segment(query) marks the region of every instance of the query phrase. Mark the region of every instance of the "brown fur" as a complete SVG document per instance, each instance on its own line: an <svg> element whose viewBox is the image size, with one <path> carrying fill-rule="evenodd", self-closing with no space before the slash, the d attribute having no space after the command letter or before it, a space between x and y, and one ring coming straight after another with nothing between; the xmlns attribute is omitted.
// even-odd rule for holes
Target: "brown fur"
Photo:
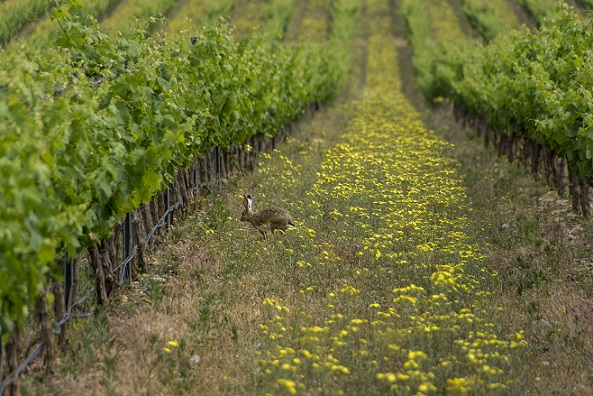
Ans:
<svg viewBox="0 0 593 396"><path fill-rule="evenodd" d="M252 199L250 195L244 195L244 203L245 209L242 213L240 220L244 222L248 222L262 234L267 241L266 231L274 232L277 229L284 231L293 226L291 215L286 210L277 208L267 208L257 212L254 212L251 206L252 204Z"/></svg>

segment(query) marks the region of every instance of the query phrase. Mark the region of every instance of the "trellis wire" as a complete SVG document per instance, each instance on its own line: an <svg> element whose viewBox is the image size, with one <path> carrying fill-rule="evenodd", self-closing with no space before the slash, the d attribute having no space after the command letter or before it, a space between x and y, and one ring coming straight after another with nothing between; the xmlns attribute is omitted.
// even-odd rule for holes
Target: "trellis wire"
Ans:
<svg viewBox="0 0 593 396"><path fill-rule="evenodd" d="M136 257L139 248L139 244L134 247L131 254L129 252L129 242L131 239L131 225L130 214L128 213L123 223L124 245L123 249L128 251L129 256L123 261L118 281L118 285L123 285L126 279L131 275L127 265ZM42 340L35 350L10 374L0 384L0 396L3 395L4 390L23 373L27 366L39 355L42 350L44 345ZM75 318L85 318L90 316L90 312L86 311L80 304L87 300L95 290L93 286L86 294L86 295L74 304L70 306L65 316L55 324L56 328L54 334L61 334L62 326L72 318L72 308L76 308L80 309L85 313L78 315L74 315ZM176 209L183 205L183 197L176 204L169 207L160 220L146 236L144 244L148 246L155 232L167 223L170 228L170 219L169 215ZM71 295L70 284L66 283L65 302L68 303L68 300ZM68 274L68 269L65 268L66 275L66 279L72 280L72 273ZM0 337L0 365L2 361L2 340ZM200 186L197 182L191 190L193 193Z"/></svg>
<svg viewBox="0 0 593 396"><path fill-rule="evenodd" d="M71 306L69 308L65 316L55 324L54 334L60 334L62 330L62 326L73 317L78 318L87 318L91 313L87 311L80 305L90 297L95 288L94 287L89 290L85 296ZM0 383L0 395L2 395L7 387L21 375L29 364L39 355L43 348L45 342L41 341L37 347L19 366ZM84 312L82 314L76 315L72 315L72 308L77 308ZM2 357L1 350L2 342L0 337L0 363Z"/></svg>

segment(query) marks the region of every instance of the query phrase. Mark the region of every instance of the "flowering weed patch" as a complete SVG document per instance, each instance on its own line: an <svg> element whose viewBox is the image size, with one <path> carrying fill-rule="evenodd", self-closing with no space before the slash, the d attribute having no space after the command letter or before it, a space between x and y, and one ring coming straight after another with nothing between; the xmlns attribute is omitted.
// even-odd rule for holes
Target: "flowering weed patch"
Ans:
<svg viewBox="0 0 593 396"><path fill-rule="evenodd" d="M389 20L377 17L370 26L367 69L367 89L363 100L347 105L354 116L341 143L329 150L318 172L316 182L305 193L296 216L301 219L300 228L281 241L285 250L282 264L302 287L298 294L272 293L262 301L267 317L260 325L262 341L256 387L265 392L340 394L360 394L392 392L399 394L455 394L506 391L512 384L512 364L526 344L522 331L501 334L494 323L500 310L490 304L491 292L482 289L484 278L494 276L481 267L483 257L467 233L465 193L459 182L454 163L444 155L450 146L425 129L414 110L400 92L395 48L388 35ZM376 8L387 7L386 1L368 2L370 15Z"/></svg>

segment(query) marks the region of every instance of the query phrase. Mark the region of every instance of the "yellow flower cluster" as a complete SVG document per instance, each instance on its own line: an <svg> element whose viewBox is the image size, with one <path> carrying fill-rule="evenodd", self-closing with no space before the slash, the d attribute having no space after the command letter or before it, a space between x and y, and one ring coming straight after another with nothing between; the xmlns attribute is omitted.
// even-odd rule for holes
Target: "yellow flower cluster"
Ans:
<svg viewBox="0 0 593 396"><path fill-rule="evenodd" d="M492 293L483 289L488 273L481 268L484 258L468 233L468 219L464 216L466 195L455 170L456 165L446 154L450 146L425 128L411 105L400 92L401 83L397 69L397 54L390 32L388 0L367 1L367 13L374 17L369 26L366 91L362 100L346 106L355 113L341 142L327 151L315 181L292 208L303 224L275 250L296 281L303 286L299 293L282 303L272 299L264 300L266 321L260 325L262 340L257 377L264 391L296 393L367 394L389 392L406 395L481 393L506 388L512 383L507 367L526 344L522 332L501 335L493 324L499 310L490 304ZM283 158L278 167L260 168L262 172L280 173L283 182L290 183L301 170ZM270 184L265 190L274 192L279 186Z"/></svg>
<svg viewBox="0 0 593 396"><path fill-rule="evenodd" d="M167 341L167 347L164 347L163 350L166 353L171 353L171 349L170 348L176 349L179 348L179 343L177 340Z"/></svg>

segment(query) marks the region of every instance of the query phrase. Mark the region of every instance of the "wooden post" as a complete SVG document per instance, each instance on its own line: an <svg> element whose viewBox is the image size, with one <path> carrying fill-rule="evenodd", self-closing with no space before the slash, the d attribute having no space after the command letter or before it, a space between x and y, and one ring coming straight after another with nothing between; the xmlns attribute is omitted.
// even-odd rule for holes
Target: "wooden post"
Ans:
<svg viewBox="0 0 593 396"><path fill-rule="evenodd" d="M131 220L130 213L128 212L123 223L123 257L122 262L128 259L132 252L132 245L131 224ZM131 280L132 276L132 265L131 261L128 265L124 279Z"/></svg>
<svg viewBox="0 0 593 396"><path fill-rule="evenodd" d="M47 307L47 292L44 292L42 296L38 298L35 304L35 312L40 325L41 335L41 339L43 343L43 347L45 368L45 372L50 375L55 373L56 357L56 351L50 317Z"/></svg>
<svg viewBox="0 0 593 396"><path fill-rule="evenodd" d="M589 219L591 210L590 207L591 202L590 199L590 187L586 182L583 176L579 176L580 194L580 202L581 206L582 214L585 219Z"/></svg>
<svg viewBox="0 0 593 396"><path fill-rule="evenodd" d="M67 285L55 279L52 280L53 285L54 303L54 308L55 322L57 322L65 317L66 313L65 296L64 289ZM61 347L65 346L67 341L66 336L68 321L67 323L62 324L58 336L58 345ZM66 258L65 262L68 261Z"/></svg>
<svg viewBox="0 0 593 396"><path fill-rule="evenodd" d="M97 243L96 243L88 249L90 260L89 260L95 274L95 288L97 295L97 305L109 305L109 299L108 294L106 289L105 278L102 262L99 252L99 248Z"/></svg>
<svg viewBox="0 0 593 396"><path fill-rule="evenodd" d="M144 258L144 242L145 234L141 233L140 226L140 216L139 211L132 212L131 226L132 228L132 238L133 242L138 249L137 254L137 265L134 272L131 273L132 279L136 279L138 271L142 271L145 269L146 265Z"/></svg>
<svg viewBox="0 0 593 396"><path fill-rule="evenodd" d="M20 332L16 326L10 336L10 338L5 350L7 355L6 357L7 363L7 372L10 373L14 372L19 366L19 361L18 361L22 347L22 341ZM8 387L8 396L21 396L21 389L20 378L16 378Z"/></svg>

